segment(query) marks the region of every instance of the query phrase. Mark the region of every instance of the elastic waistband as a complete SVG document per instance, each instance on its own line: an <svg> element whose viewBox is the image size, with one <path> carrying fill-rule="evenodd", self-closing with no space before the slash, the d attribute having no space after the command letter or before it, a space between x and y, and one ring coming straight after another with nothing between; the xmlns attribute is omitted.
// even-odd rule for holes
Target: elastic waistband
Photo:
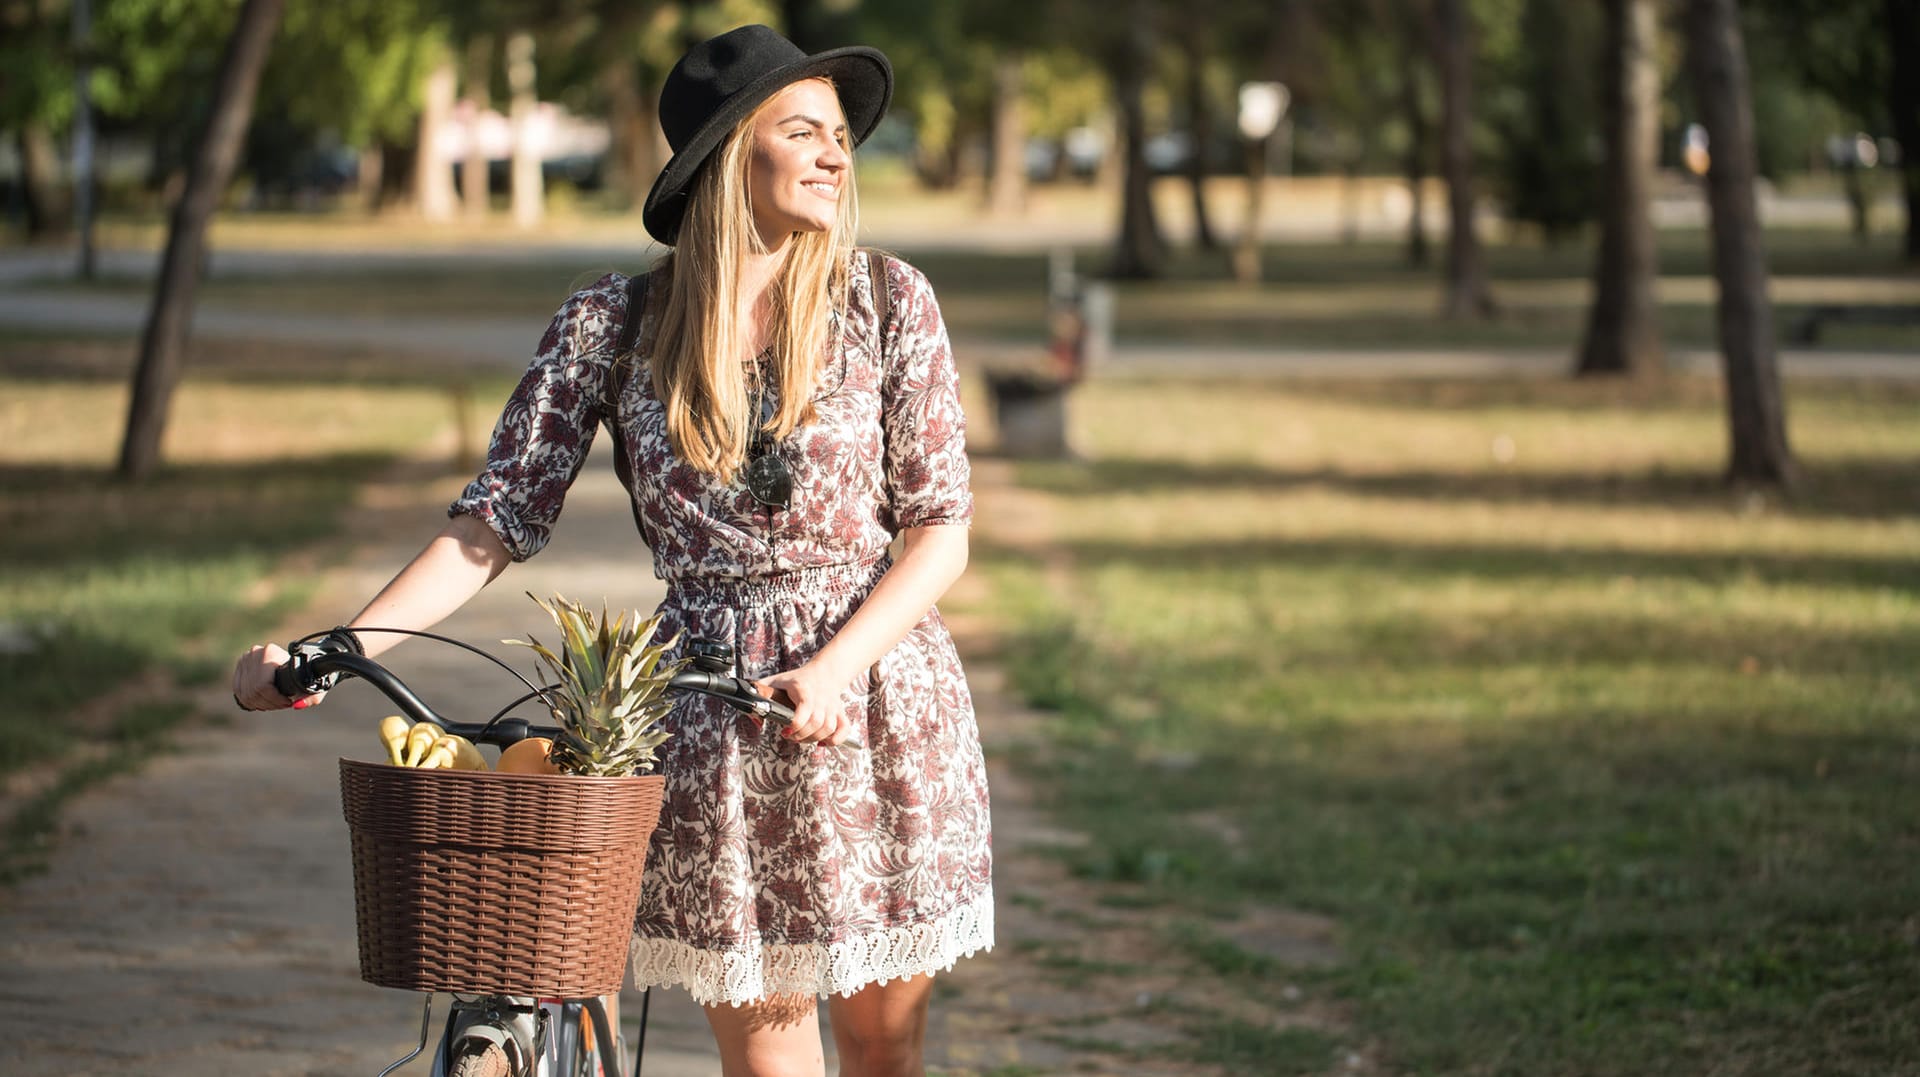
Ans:
<svg viewBox="0 0 1920 1077"><path fill-rule="evenodd" d="M892 562L885 556L872 561L811 567L770 575L746 577L691 576L667 579L667 601L673 603L727 604L739 606L760 605L775 601L804 597L841 595L870 589Z"/></svg>

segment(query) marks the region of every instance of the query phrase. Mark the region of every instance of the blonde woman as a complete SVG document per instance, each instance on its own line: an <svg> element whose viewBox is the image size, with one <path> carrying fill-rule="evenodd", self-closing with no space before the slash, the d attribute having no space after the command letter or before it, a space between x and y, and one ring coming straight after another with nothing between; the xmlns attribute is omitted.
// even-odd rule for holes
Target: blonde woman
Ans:
<svg viewBox="0 0 1920 1077"><path fill-rule="evenodd" d="M815 1000L825 995L843 1074L918 1074L932 974L993 943L987 790L971 700L955 651L934 604L965 568L972 505L955 371L939 310L926 278L902 262L856 251L852 148L875 128L891 96L892 70L880 52L854 47L808 55L765 26L747 26L694 46L670 74L661 97L661 121L675 153L646 201L645 226L673 251L641 280L610 275L568 299L496 427L486 468L450 509L451 523L352 623L423 627L441 620L513 562L541 549L601 421L616 434L617 461L657 573L668 583L665 631L733 642L742 674L790 697L799 717L785 732L744 723L723 705L690 697L678 704L660 763L669 791L650 854L631 956L636 986L682 985L705 1007L727 1075L821 1074ZM285 652L262 646L240 660L234 694L250 710L290 706L270 681Z"/></svg>

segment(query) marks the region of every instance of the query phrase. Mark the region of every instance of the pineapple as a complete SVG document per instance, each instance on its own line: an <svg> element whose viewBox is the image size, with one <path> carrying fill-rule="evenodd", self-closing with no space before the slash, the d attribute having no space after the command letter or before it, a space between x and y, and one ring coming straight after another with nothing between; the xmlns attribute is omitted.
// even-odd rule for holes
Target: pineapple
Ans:
<svg viewBox="0 0 1920 1077"><path fill-rule="evenodd" d="M563 633L560 654L532 639L502 641L531 648L557 680L548 703L562 731L554 745L551 757L563 773L603 776L624 776L652 770L656 747L671 734L652 728L671 710L666 691L670 678L684 665L684 660L668 662L663 658L679 637L659 643L652 641L661 616L641 620L635 610L610 619L605 607L597 620L588 608L557 595L551 603L530 595Z"/></svg>

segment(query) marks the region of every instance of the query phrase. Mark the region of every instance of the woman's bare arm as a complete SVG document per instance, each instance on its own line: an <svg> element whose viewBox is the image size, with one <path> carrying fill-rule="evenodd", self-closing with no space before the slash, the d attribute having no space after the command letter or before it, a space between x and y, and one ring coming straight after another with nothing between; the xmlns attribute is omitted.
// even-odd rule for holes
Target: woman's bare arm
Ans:
<svg viewBox="0 0 1920 1077"><path fill-rule="evenodd" d="M474 517L463 515L455 517L348 623L348 627L374 626L422 630L431 627L459 608L505 569L512 559L490 527ZM285 649L271 644L255 646L237 661L234 676L234 697L241 706L255 710L281 709L294 704L273 687L273 672L288 659ZM367 633L361 637L369 656L379 654L405 638L391 633ZM305 702L318 702L316 695Z"/></svg>
<svg viewBox="0 0 1920 1077"><path fill-rule="evenodd" d="M351 628L370 626L425 630L456 611L510 565L511 556L494 532L483 522L469 515L453 516L446 527L347 624ZM368 656L377 655L405 638L391 633L368 633L362 637Z"/></svg>
<svg viewBox="0 0 1920 1077"><path fill-rule="evenodd" d="M842 691L892 649L919 622L965 570L969 552L969 532L963 524L903 529L903 551L842 629L804 666L766 678L765 685L784 691L792 699L797 717L788 732L799 741L841 743L852 733L839 702Z"/></svg>

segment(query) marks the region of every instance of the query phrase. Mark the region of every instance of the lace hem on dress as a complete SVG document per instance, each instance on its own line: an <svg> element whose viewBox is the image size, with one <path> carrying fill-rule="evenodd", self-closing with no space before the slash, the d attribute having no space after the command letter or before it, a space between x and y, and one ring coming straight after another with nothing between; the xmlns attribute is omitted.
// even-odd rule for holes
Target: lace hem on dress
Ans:
<svg viewBox="0 0 1920 1077"><path fill-rule="evenodd" d="M849 995L871 984L951 969L959 959L993 947L994 920L992 892L990 886L970 903L951 910L938 919L890 927L829 944L761 945L750 942L737 949L700 949L669 939L635 936L630 943L630 962L636 988L681 985L702 1005L747 1003L775 994Z"/></svg>

